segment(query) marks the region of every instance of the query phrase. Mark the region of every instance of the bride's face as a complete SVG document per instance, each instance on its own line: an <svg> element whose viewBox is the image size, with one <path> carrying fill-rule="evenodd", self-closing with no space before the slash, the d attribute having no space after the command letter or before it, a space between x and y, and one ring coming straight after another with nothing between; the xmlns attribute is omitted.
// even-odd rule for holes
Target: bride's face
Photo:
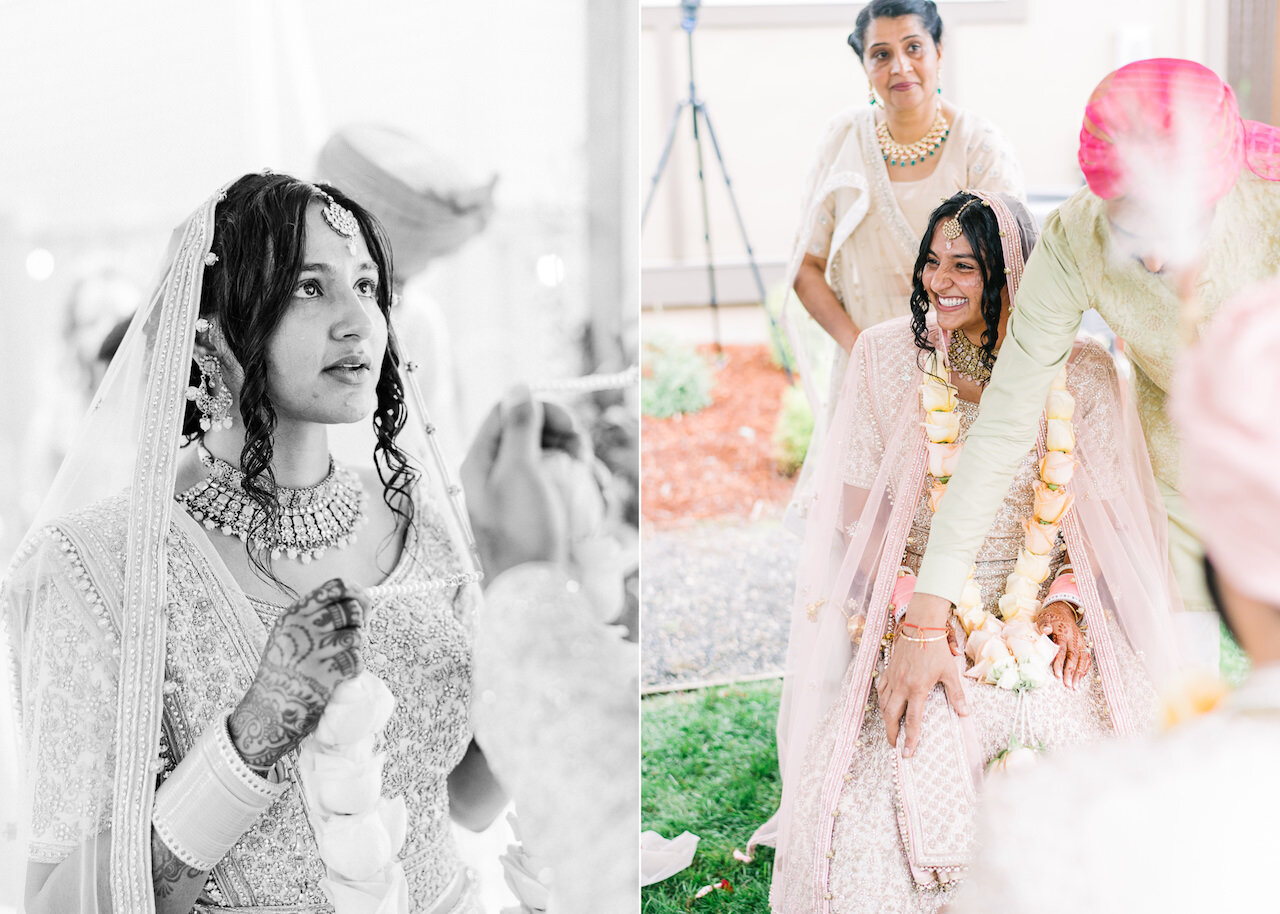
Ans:
<svg viewBox="0 0 1280 914"><path fill-rule="evenodd" d="M376 404L376 387L387 342L387 324L376 299L380 277L363 238L357 237L349 250L349 240L333 231L322 216L322 203L314 202L307 208L303 265L294 286L291 300L267 347L267 391L279 419L327 424L350 423L369 417Z"/></svg>
<svg viewBox="0 0 1280 914"><path fill-rule="evenodd" d="M940 220L935 230L922 274L922 282L941 328L949 331L962 330L973 342L979 342L986 325L982 312L982 296L984 285L980 265L966 236L962 233L957 239L947 239L943 230L949 219Z"/></svg>

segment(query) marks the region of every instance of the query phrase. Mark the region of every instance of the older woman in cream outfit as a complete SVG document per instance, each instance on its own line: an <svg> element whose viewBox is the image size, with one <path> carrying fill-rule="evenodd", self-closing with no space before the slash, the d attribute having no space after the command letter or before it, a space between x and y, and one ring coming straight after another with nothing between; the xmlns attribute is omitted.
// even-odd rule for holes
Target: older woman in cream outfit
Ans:
<svg viewBox="0 0 1280 914"><path fill-rule="evenodd" d="M799 348L799 368L815 413L815 445L827 425L850 349L861 330L890 318L905 315L911 291L913 263L930 214L941 200L970 187L1024 198L1021 170L1006 141L986 119L947 102L941 95L942 22L931 0L875 0L860 11L849 43L861 61L871 87L871 105L848 108L829 123L805 191L805 209L789 267L788 282L805 308L835 343ZM797 486L792 508L803 514L812 495L808 464Z"/></svg>

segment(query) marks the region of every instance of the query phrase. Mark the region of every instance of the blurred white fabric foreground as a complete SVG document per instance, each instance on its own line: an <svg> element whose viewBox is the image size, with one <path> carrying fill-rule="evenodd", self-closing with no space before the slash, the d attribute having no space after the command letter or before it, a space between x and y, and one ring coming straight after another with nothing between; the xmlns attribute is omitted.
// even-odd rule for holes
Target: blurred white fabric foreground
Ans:
<svg viewBox="0 0 1280 914"><path fill-rule="evenodd" d="M1280 790L1275 773L1280 751L1280 663L1259 668L1215 712L1144 740L1110 742L1049 758L1037 766L989 780L979 824L981 848L954 905L954 914L975 914L997 910L1034 911L1040 914L1149 911L1173 912L1274 911L1280 908L1280 894L1273 877L1277 849L1276 828L1280 818Z"/></svg>
<svg viewBox="0 0 1280 914"><path fill-rule="evenodd" d="M700 837L686 831L672 839L666 839L656 831L646 830L641 835L641 885L646 886L664 880L688 867L692 863Z"/></svg>
<svg viewBox="0 0 1280 914"><path fill-rule="evenodd" d="M623 640L621 627L601 623L575 582L550 565L525 565L501 575L488 587L486 608L477 624L473 726L489 763L513 799L524 854L513 854L508 862L508 882L523 886L521 912L544 910L557 914L591 914L635 911L638 907L637 835L639 831L638 790L638 646Z"/></svg>

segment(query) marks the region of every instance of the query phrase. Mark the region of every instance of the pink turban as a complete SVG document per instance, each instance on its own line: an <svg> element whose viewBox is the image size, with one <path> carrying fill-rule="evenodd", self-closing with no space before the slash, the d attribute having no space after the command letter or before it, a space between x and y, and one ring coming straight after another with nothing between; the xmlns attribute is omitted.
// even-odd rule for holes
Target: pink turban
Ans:
<svg viewBox="0 0 1280 914"><path fill-rule="evenodd" d="M1274 413L1280 386L1280 278L1273 278L1243 291L1224 305L1205 329L1199 342L1182 355L1173 381L1169 408L1182 440L1181 487L1201 532L1204 547L1217 569L1241 591L1268 604L1280 604L1277 576L1280 572L1280 543L1276 536L1276 522L1280 515L1280 423Z"/></svg>
<svg viewBox="0 0 1280 914"><path fill-rule="evenodd" d="M1215 203L1231 189L1244 166L1266 180L1280 180L1280 129L1241 118L1233 90L1208 68L1188 60L1162 58L1137 61L1118 69L1105 78L1094 91L1087 106L1081 131L1078 161L1091 190L1103 200L1125 195L1128 185L1124 158L1167 159L1178 141L1203 144L1191 153L1197 156L1204 202Z"/></svg>

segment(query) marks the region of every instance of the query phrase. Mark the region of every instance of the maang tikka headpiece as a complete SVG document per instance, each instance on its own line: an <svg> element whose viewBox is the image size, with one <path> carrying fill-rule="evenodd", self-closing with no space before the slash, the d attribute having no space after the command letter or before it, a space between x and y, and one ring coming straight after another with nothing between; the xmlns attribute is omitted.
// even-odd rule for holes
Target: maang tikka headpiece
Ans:
<svg viewBox="0 0 1280 914"><path fill-rule="evenodd" d="M964 203L951 219L943 223L942 229L944 237L949 241L953 241L959 238L963 233L963 229L960 221L960 217L967 208L979 199L975 197Z"/></svg>
<svg viewBox="0 0 1280 914"><path fill-rule="evenodd" d="M349 240L347 245L349 252L355 254L355 239L360 233L360 224L353 214L334 200L331 195L316 186L316 193L323 199L324 203L322 214L326 222L335 233Z"/></svg>

